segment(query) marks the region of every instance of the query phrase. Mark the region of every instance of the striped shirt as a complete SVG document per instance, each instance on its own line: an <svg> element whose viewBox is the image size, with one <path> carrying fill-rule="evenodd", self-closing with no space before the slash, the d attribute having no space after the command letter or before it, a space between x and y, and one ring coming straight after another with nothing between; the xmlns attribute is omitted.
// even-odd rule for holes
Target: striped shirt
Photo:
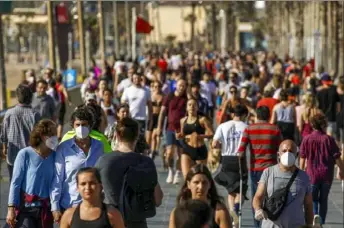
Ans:
<svg viewBox="0 0 344 228"><path fill-rule="evenodd" d="M261 121L254 124L249 125L244 132L242 138L238 153L244 153L249 145L250 149L250 154L251 164L250 171L262 171L266 168L271 166L277 164L277 154L279 145L282 139L280 131L278 126Z"/></svg>

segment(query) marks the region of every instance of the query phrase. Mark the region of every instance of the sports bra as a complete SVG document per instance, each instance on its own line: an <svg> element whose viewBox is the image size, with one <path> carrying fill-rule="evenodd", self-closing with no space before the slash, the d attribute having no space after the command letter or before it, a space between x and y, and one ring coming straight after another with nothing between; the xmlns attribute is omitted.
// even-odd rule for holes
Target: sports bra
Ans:
<svg viewBox="0 0 344 228"><path fill-rule="evenodd" d="M108 218L106 206L104 203L102 209L100 216L96 219L91 221L82 220L80 217L80 205L82 204L79 204L75 210L75 211L72 218L71 224L71 228L112 228L112 227Z"/></svg>
<svg viewBox="0 0 344 228"><path fill-rule="evenodd" d="M187 122L188 118L187 116L187 120L186 118L183 128L183 131L184 135L189 135L195 132L200 135L205 133L205 128L201 126L200 122L199 121L199 117L197 117L196 121L194 123L188 124Z"/></svg>

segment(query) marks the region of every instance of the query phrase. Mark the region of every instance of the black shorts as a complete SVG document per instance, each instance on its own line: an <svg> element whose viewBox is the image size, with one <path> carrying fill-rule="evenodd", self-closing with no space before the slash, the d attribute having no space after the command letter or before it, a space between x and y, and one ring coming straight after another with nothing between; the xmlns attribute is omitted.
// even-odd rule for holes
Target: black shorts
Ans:
<svg viewBox="0 0 344 228"><path fill-rule="evenodd" d="M64 123L64 119L66 111L66 103L64 102L62 103L60 103L60 108L58 116L58 125L63 125Z"/></svg>
<svg viewBox="0 0 344 228"><path fill-rule="evenodd" d="M150 127L149 126L148 131L152 131L158 127L158 124L159 114L154 114L152 115L152 119L151 121L153 122L152 127Z"/></svg>
<svg viewBox="0 0 344 228"><path fill-rule="evenodd" d="M208 151L207 152L207 147L204 145L200 147L196 148L190 146L182 140L180 140L180 143L183 149L183 154L185 154L189 156L193 161L201 160L205 160L207 159L207 155Z"/></svg>
<svg viewBox="0 0 344 228"><path fill-rule="evenodd" d="M222 156L221 165L222 166L220 171L216 176L215 174L214 180L220 185L226 188L228 194L233 193L240 193L240 178L239 158L236 156ZM241 161L242 175L242 192L245 196L248 188L247 182L248 180L248 174L246 162L244 158L240 160Z"/></svg>

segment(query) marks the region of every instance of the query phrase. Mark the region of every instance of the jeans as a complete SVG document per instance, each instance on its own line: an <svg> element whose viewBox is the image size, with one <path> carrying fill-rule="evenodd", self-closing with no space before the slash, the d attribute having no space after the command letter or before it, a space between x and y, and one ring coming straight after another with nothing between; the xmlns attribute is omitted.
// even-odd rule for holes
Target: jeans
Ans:
<svg viewBox="0 0 344 228"><path fill-rule="evenodd" d="M313 205L313 209L314 215L319 215L321 218L322 224L325 224L326 217L328 205L328 196L331 188L331 184L327 183L320 183L312 185L311 184L312 191Z"/></svg>
<svg viewBox="0 0 344 228"><path fill-rule="evenodd" d="M262 175L263 171L252 171L250 172L251 176L251 199L252 201L257 190L258 184ZM260 221L256 220L255 221L254 214L255 212L253 208L252 208L254 224L255 228L259 228L261 223Z"/></svg>

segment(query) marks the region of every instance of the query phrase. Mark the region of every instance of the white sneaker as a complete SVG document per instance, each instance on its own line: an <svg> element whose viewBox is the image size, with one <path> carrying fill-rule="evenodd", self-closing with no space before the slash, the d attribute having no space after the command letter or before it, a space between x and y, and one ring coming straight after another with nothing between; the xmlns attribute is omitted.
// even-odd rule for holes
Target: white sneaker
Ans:
<svg viewBox="0 0 344 228"><path fill-rule="evenodd" d="M168 176L166 180L166 183L171 184L173 181L173 170L171 169L169 169L168 174Z"/></svg>
<svg viewBox="0 0 344 228"><path fill-rule="evenodd" d="M181 175L180 173L182 172L178 171L180 170L176 171L175 176L174 174L173 184L179 184L180 183Z"/></svg>
<svg viewBox="0 0 344 228"><path fill-rule="evenodd" d="M314 215L313 222L313 228L322 228L321 221L321 217L318 215Z"/></svg>
<svg viewBox="0 0 344 228"><path fill-rule="evenodd" d="M230 215L232 219L233 223L232 224L233 228L237 228L239 223L239 218L235 211L231 210L230 211Z"/></svg>

